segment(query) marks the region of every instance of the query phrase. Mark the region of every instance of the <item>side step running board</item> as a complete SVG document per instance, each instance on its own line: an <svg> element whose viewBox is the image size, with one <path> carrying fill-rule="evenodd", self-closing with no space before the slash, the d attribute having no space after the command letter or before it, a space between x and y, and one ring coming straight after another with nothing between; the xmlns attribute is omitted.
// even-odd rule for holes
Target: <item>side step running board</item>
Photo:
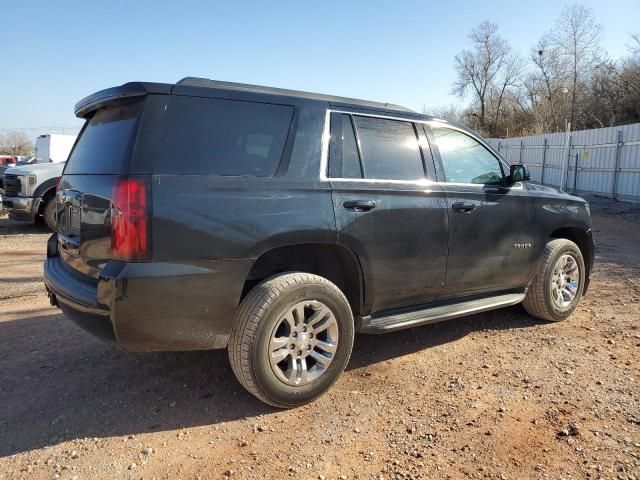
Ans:
<svg viewBox="0 0 640 480"><path fill-rule="evenodd" d="M512 293L486 298L471 300L458 303L402 312L403 313L375 314L371 316L365 316L360 319L359 331L363 333L379 334L447 320L520 303L525 297L525 293Z"/></svg>

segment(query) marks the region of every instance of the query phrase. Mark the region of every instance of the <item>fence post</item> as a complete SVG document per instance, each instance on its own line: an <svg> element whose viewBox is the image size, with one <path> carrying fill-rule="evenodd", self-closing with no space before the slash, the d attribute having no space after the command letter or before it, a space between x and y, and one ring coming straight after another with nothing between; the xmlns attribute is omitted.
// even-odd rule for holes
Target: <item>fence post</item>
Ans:
<svg viewBox="0 0 640 480"><path fill-rule="evenodd" d="M622 130L618 130L617 135L617 143L615 157L615 163L613 175L612 196L613 199L616 200L617 180L617 175L619 167L621 149L623 145L622 134Z"/></svg>
<svg viewBox="0 0 640 480"><path fill-rule="evenodd" d="M575 195L577 191L577 187L578 167L578 160L579 154L577 151L575 155L574 170L574 182L573 191L574 195Z"/></svg>
<svg viewBox="0 0 640 480"><path fill-rule="evenodd" d="M544 142L542 160L542 166L541 183L544 184L544 176L545 172L546 156L547 152L548 144L547 138L544 138Z"/></svg>
<svg viewBox="0 0 640 480"><path fill-rule="evenodd" d="M559 190L566 191L568 187L568 183L569 161L569 157L571 156L572 142L572 135L568 135L568 140L566 144L563 161L561 174L560 181L560 185ZM565 170L565 165L566 167L566 173Z"/></svg>
<svg viewBox="0 0 640 480"><path fill-rule="evenodd" d="M520 143L520 149L519 160L519 164L522 164L523 151L524 149L523 141L521 138Z"/></svg>

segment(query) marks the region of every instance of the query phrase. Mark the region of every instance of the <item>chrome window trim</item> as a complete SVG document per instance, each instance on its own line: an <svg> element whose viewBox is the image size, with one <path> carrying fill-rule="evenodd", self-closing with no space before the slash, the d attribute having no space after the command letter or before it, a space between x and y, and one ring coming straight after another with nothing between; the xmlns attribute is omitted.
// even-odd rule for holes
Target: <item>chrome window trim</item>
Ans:
<svg viewBox="0 0 640 480"><path fill-rule="evenodd" d="M487 146L483 139L444 120L437 119L427 120L412 119L389 115L364 113L357 111L353 111L342 109L336 109L326 108L322 140L320 170L320 181L367 183L378 184L382 183L389 184L412 185L432 185L469 186L484 188L487 187L495 187L494 185L467 183L452 183L428 180L427 178L414 180L368 179L364 178L358 179L349 178L331 177L327 177L328 167L330 135L330 119L331 113L336 113L369 117L401 121L410 123L432 125L455 130L472 138L477 141L509 171L509 164L501 158L495 155L493 151ZM518 187L522 188L521 183Z"/></svg>

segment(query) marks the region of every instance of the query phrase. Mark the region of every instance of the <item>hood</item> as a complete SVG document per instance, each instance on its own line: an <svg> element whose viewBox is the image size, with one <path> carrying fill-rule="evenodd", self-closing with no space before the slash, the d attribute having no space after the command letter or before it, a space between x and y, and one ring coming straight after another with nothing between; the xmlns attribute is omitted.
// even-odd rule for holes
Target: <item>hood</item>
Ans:
<svg viewBox="0 0 640 480"><path fill-rule="evenodd" d="M586 200L581 197L568 193L557 188L545 185L531 181L527 181L529 182L524 182L525 188L531 191L538 193L543 193L549 196L570 200L582 202L586 202Z"/></svg>
<svg viewBox="0 0 640 480"><path fill-rule="evenodd" d="M60 176L65 166L65 162L60 162L56 163L46 163L27 165L13 167L4 173L10 173L14 175L37 175Z"/></svg>

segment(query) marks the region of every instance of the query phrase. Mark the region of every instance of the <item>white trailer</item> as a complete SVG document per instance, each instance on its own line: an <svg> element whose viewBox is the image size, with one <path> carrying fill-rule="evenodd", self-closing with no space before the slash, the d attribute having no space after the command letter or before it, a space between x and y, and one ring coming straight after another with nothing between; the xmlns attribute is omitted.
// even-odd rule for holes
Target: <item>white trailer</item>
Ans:
<svg viewBox="0 0 640 480"><path fill-rule="evenodd" d="M75 141L77 137L76 135L47 134L45 135L40 135L36 140L35 153L36 163L53 163L64 162L66 161Z"/></svg>

